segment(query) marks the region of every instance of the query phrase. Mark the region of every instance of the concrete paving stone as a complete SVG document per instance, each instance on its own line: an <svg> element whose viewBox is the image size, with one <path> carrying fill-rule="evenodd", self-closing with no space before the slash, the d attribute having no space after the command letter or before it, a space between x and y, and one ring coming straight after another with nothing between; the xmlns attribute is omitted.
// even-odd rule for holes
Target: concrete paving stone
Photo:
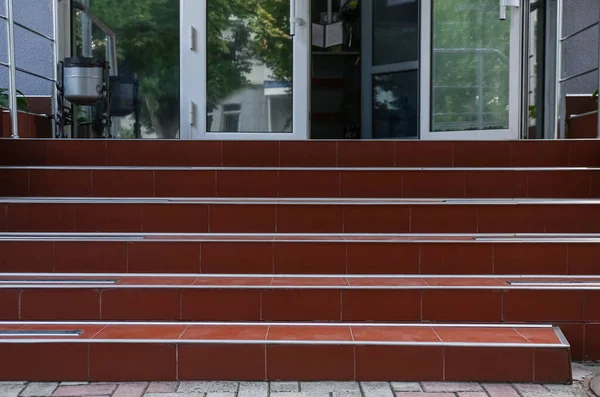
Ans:
<svg viewBox="0 0 600 397"><path fill-rule="evenodd" d="M449 392L453 393L460 392L479 392L484 391L482 387L479 383L465 382L423 382L422 385L424 391L429 392Z"/></svg>
<svg viewBox="0 0 600 397"><path fill-rule="evenodd" d="M362 395L360 391L333 391L332 393L332 397L362 397Z"/></svg>
<svg viewBox="0 0 600 397"><path fill-rule="evenodd" d="M360 385L362 389L363 393L365 397L393 397L394 395L392 391L391 386L388 382L361 382Z"/></svg>
<svg viewBox="0 0 600 397"><path fill-rule="evenodd" d="M17 397L22 390L26 387L25 383L4 383L0 384L0 396L5 397Z"/></svg>
<svg viewBox="0 0 600 397"><path fill-rule="evenodd" d="M458 397L488 397L488 394L485 392L459 392L458 395Z"/></svg>
<svg viewBox="0 0 600 397"><path fill-rule="evenodd" d="M148 382L135 382L130 383L121 383L112 397L142 397L144 393L148 387Z"/></svg>
<svg viewBox="0 0 600 397"><path fill-rule="evenodd" d="M210 392L206 394L206 397L235 397L236 393L234 392Z"/></svg>
<svg viewBox="0 0 600 397"><path fill-rule="evenodd" d="M0 381L0 386L5 385L24 385L28 383L27 381Z"/></svg>
<svg viewBox="0 0 600 397"><path fill-rule="evenodd" d="M279 393L270 393L270 397L329 397L330 395L329 393L321 392L281 392Z"/></svg>
<svg viewBox="0 0 600 397"><path fill-rule="evenodd" d="M146 393L145 392L144 397L204 397L206 393L197 392L199 393L180 393L174 392L176 393Z"/></svg>
<svg viewBox="0 0 600 397"><path fill-rule="evenodd" d="M457 395L454 393L448 393L444 392L440 393L420 392L397 392L396 395L398 397L454 397Z"/></svg>
<svg viewBox="0 0 600 397"><path fill-rule="evenodd" d="M524 397L584 397L588 394L578 391L573 392L569 391L561 391L551 392L547 390L543 392L524 392L520 394Z"/></svg>
<svg viewBox="0 0 600 397"><path fill-rule="evenodd" d="M28 384L26 388L21 392L20 396L27 397L44 397L51 396L54 391L59 385L57 382L33 382Z"/></svg>
<svg viewBox="0 0 600 397"><path fill-rule="evenodd" d="M272 381L274 382L270 382L270 391L273 392L298 392L300 391L299 386L299 382L290 382L276 381Z"/></svg>
<svg viewBox="0 0 600 397"><path fill-rule="evenodd" d="M239 384L238 382L216 381L186 381L184 382L180 382L179 386L177 390L178 393L195 393L202 392L200 393L221 392L228 392L233 393L237 392Z"/></svg>
<svg viewBox="0 0 600 397"><path fill-rule="evenodd" d="M544 387L554 392L581 392L582 388L581 384L577 383L572 384L574 385L549 384L545 384Z"/></svg>
<svg viewBox="0 0 600 397"><path fill-rule="evenodd" d="M177 382L151 382L146 391L146 393L175 393L177 390L179 383Z"/></svg>
<svg viewBox="0 0 600 397"><path fill-rule="evenodd" d="M116 389L118 385L117 383L111 384L105 383L103 384L93 384L78 386L59 386L53 394L53 396L68 397L98 396L111 395Z"/></svg>
<svg viewBox="0 0 600 397"><path fill-rule="evenodd" d="M490 397L519 397L519 395L512 385L508 384L484 384L483 386L488 393Z"/></svg>
<svg viewBox="0 0 600 397"><path fill-rule="evenodd" d="M269 382L241 382L239 386L238 397L267 397L269 390Z"/></svg>
<svg viewBox="0 0 600 397"><path fill-rule="evenodd" d="M322 392L327 393L336 391L337 392L356 392L360 393L360 388L358 382L345 382L327 381L322 382L300 382L301 392Z"/></svg>
<svg viewBox="0 0 600 397"><path fill-rule="evenodd" d="M60 386L76 386L87 385L91 382L83 381L66 381L64 382L60 382Z"/></svg>
<svg viewBox="0 0 600 397"><path fill-rule="evenodd" d="M417 392L422 391L422 389L421 385L417 382L391 382L392 389L395 391L410 392Z"/></svg>
<svg viewBox="0 0 600 397"><path fill-rule="evenodd" d="M600 377L595 377L590 383L590 388L594 394L595 393L598 396L600 396Z"/></svg>
<svg viewBox="0 0 600 397"><path fill-rule="evenodd" d="M572 375L574 381L578 381L582 380L588 376L592 375L592 374L600 372L600 365L593 363L572 363Z"/></svg>
<svg viewBox="0 0 600 397"><path fill-rule="evenodd" d="M548 390L542 385L538 384L514 384L515 389L519 392L522 393L537 393L546 392L547 394Z"/></svg>

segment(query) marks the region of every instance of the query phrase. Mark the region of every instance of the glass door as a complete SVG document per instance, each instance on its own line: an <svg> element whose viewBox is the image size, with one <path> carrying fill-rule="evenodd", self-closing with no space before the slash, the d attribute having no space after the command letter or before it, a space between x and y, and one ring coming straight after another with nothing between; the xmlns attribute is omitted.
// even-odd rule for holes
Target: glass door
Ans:
<svg viewBox="0 0 600 397"><path fill-rule="evenodd" d="M424 0L422 8L423 27L422 48L421 119L422 139L467 139L480 140L517 139L519 135L519 108L520 64L520 36L521 18L518 0Z"/></svg>
<svg viewBox="0 0 600 397"><path fill-rule="evenodd" d="M181 136L185 139L306 139L308 135L308 94L309 58L308 2L301 0L181 0L181 70Z"/></svg>

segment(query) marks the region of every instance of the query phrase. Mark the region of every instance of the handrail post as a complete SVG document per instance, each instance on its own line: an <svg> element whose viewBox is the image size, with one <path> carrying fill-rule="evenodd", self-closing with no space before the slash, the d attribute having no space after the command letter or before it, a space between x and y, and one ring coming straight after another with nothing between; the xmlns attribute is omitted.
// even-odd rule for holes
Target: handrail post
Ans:
<svg viewBox="0 0 600 397"><path fill-rule="evenodd" d="M598 53L599 57L598 62L598 84L597 88L599 89L599 95L600 93L600 12L599 14L598 35ZM600 139L600 97L597 97L598 101L598 112L597 117L598 121L597 132L597 139Z"/></svg>
<svg viewBox="0 0 600 397"><path fill-rule="evenodd" d="M5 0L7 16L8 63L9 81L8 93L9 101L9 108L11 120L11 138L19 138L18 123L17 93L16 80L16 65L15 46L14 25L13 0Z"/></svg>

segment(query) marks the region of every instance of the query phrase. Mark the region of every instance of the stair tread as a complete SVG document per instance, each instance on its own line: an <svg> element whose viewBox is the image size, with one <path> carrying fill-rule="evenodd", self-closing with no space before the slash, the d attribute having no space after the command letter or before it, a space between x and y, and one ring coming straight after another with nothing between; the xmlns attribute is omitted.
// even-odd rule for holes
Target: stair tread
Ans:
<svg viewBox="0 0 600 397"><path fill-rule="evenodd" d="M437 324L432 326L425 324L369 324L283 323L183 323L89 322L0 322L0 343L32 340L49 341L79 342L126 341L144 342L155 341L201 342L206 341L257 343L262 344L276 344L280 343L293 344L376 344L395 345L400 344L421 345L425 344L448 345L483 346L561 347L568 348L568 344L558 329L549 325L525 325L503 324L480 325L476 324ZM81 334L60 334L69 331L82 331Z"/></svg>

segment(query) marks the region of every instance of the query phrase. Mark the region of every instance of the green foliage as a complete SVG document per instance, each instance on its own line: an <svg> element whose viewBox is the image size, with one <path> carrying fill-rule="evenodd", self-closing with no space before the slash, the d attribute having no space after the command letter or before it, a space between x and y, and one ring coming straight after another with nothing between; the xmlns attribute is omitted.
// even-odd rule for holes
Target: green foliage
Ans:
<svg viewBox="0 0 600 397"><path fill-rule="evenodd" d="M23 111L27 111L29 106L28 102L24 95L21 91L17 90L17 109ZM9 108L10 104L9 105L9 100L8 89L4 88L0 88L0 107Z"/></svg>
<svg viewBox="0 0 600 397"><path fill-rule="evenodd" d="M597 102L598 102L599 90L596 90L592 95L592 99L593 99Z"/></svg>

